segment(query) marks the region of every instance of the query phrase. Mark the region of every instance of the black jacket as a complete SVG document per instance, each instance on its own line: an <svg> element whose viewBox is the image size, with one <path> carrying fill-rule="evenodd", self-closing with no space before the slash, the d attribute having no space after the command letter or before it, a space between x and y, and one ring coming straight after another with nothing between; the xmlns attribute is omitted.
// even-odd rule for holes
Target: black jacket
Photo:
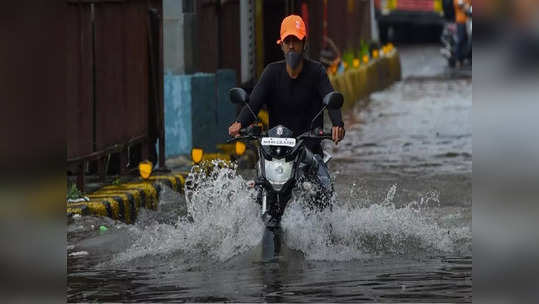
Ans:
<svg viewBox="0 0 539 304"><path fill-rule="evenodd" d="M272 63L267 66L258 82L250 95L249 104L254 112L258 113L263 104L267 105L269 116L269 127L271 128L277 125L283 125L293 131L295 136L309 130L312 119L321 110L323 97L334 90L329 80L323 65L319 62L304 58L303 69L296 79L291 79L286 70L286 64L284 60ZM255 120L253 116L245 106L236 119L245 127L249 125ZM340 108L339 110L328 110L333 126L343 126ZM321 115L315 122L314 127L323 127L323 116Z"/></svg>

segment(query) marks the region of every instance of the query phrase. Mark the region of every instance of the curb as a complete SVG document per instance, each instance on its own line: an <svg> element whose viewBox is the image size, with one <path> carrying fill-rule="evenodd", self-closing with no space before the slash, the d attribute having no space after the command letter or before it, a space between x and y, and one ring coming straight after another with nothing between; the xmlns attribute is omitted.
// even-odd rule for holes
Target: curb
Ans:
<svg viewBox="0 0 539 304"><path fill-rule="evenodd" d="M352 68L339 75L329 75L329 79L335 90L341 92L344 97L343 109L351 109L357 101L368 96L373 92L385 89L395 82L401 80L401 69L400 56L397 50L393 49L391 52L376 59L371 60L368 64L359 66L358 68Z"/></svg>
<svg viewBox="0 0 539 304"><path fill-rule="evenodd" d="M129 224L134 223L138 214L139 208L144 208L154 210L158 208L159 196L163 185L169 186L173 190L182 193L185 182L186 173L177 173L173 174L160 176L152 176L146 181L141 180L118 185L108 185L88 195L89 201L79 202L67 203L67 216L70 217L76 214L83 215L106 216Z"/></svg>

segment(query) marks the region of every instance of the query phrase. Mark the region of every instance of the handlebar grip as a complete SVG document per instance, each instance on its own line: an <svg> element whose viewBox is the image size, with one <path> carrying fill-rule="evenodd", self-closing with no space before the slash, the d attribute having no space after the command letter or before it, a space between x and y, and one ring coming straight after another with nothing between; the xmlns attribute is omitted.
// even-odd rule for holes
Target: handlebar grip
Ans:
<svg viewBox="0 0 539 304"><path fill-rule="evenodd" d="M332 137L332 133L330 132L322 132L320 135L321 138L324 139L330 139L331 141Z"/></svg>
<svg viewBox="0 0 539 304"><path fill-rule="evenodd" d="M307 133L300 136L299 138L322 139L332 139L332 133L330 132L324 132L321 130L315 130L315 131L311 133Z"/></svg>

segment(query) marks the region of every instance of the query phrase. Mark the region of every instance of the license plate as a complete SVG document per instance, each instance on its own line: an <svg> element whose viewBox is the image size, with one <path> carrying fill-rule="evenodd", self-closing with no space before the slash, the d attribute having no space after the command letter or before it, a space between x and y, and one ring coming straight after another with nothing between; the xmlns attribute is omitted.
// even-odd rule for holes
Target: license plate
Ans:
<svg viewBox="0 0 539 304"><path fill-rule="evenodd" d="M294 147L296 144L296 139L294 138L289 138L263 137L260 143L264 146L283 146Z"/></svg>

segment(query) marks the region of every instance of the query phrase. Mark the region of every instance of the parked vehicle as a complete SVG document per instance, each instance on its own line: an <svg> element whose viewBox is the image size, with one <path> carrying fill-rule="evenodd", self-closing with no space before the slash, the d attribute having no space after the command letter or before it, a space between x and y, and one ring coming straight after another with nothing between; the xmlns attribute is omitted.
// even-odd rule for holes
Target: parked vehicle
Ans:
<svg viewBox="0 0 539 304"><path fill-rule="evenodd" d="M382 42L386 42L388 39L388 33L390 28L394 28L401 27L405 25L431 25L442 26L444 23L444 13L442 0L375 0L375 14L379 30L380 38Z"/></svg>

